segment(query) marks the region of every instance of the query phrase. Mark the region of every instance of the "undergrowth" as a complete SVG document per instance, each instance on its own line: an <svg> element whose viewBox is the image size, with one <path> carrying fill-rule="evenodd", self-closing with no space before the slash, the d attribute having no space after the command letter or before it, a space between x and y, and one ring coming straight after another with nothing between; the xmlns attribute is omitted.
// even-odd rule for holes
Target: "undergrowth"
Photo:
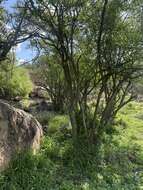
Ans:
<svg viewBox="0 0 143 190"><path fill-rule="evenodd" d="M82 139L82 144L79 140L79 146L76 150L73 146L70 129L63 132L60 126L64 126L64 121L67 126L67 116L54 116L49 120L50 130L44 137L40 152L36 155L29 153L19 154L12 162L8 170L1 174L0 181L0 190L139 190L143 189L143 145L142 141L143 127L143 122L142 115L143 108L142 104L133 103L126 106L118 115L115 126L117 134L111 140L110 135L106 135L106 143L102 145L98 154L96 152L94 147L89 149L85 140L86 139Z"/></svg>

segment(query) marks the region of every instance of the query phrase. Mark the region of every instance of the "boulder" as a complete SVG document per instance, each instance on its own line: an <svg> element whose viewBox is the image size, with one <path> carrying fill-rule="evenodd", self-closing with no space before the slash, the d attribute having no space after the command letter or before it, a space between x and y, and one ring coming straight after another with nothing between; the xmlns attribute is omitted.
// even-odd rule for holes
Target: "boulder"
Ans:
<svg viewBox="0 0 143 190"><path fill-rule="evenodd" d="M42 127L36 119L31 115L23 111L24 110L17 109L4 102L0 100L0 171L6 168L8 165L10 161L16 153L31 149L35 155L36 151L40 148L41 137L42 139L43 134Z"/></svg>
<svg viewBox="0 0 143 190"><path fill-rule="evenodd" d="M39 86L35 86L33 90L29 95L29 97L34 98L48 99L49 99L49 96L46 89L43 87Z"/></svg>

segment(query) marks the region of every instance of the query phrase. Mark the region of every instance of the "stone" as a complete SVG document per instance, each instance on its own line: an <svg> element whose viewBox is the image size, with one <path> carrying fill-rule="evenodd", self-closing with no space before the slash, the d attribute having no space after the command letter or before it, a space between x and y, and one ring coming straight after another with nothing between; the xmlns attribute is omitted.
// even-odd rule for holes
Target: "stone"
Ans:
<svg viewBox="0 0 143 190"><path fill-rule="evenodd" d="M49 99L49 97L47 91L44 87L39 86L35 86L33 90L29 95L31 98L38 98L45 99Z"/></svg>
<svg viewBox="0 0 143 190"><path fill-rule="evenodd" d="M14 156L16 154L24 151L31 150L34 154L38 151L40 147L40 143L43 135L42 127L38 121L31 115L30 114L23 111L24 110L17 109L7 103L4 103L1 99L0 101L0 171L1 171L8 167L9 163Z"/></svg>

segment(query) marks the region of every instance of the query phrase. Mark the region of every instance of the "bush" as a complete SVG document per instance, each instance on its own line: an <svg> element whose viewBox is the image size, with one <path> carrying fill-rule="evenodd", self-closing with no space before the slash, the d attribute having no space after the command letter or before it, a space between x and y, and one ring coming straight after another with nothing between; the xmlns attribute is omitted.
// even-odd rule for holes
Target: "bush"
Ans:
<svg viewBox="0 0 143 190"><path fill-rule="evenodd" d="M35 114L36 119L44 126L49 124L50 119L54 117L55 115L55 113L54 112L44 111L42 112L38 112L40 113Z"/></svg>
<svg viewBox="0 0 143 190"><path fill-rule="evenodd" d="M28 96L28 94L32 91L33 85L30 79L30 77L27 70L21 67L14 67L12 71L11 72L11 76L7 77L8 73L5 73L4 71L0 73L0 93L2 97L9 98L13 98L17 96L24 97Z"/></svg>
<svg viewBox="0 0 143 190"><path fill-rule="evenodd" d="M62 115L58 115L50 119L48 129L48 133L51 134L55 133L61 130L61 131L67 128L68 126L69 128L69 118L66 116Z"/></svg>

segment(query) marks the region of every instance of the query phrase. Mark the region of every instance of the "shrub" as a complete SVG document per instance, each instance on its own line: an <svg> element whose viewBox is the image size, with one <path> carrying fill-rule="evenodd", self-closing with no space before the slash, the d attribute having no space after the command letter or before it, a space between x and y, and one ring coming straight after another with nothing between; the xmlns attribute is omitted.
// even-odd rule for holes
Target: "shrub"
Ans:
<svg viewBox="0 0 143 190"><path fill-rule="evenodd" d="M44 126L44 125L48 125L51 118L52 118L56 115L55 114L54 112L44 111L42 112L38 112L40 113L35 114L37 120Z"/></svg>
<svg viewBox="0 0 143 190"><path fill-rule="evenodd" d="M8 74L4 72L4 71L0 73L1 82L0 83L0 93L2 97L9 98L13 98L17 96L24 97L28 96L28 94L32 91L33 85L30 79L30 77L27 70L21 67L14 67L12 71L11 72L11 76L9 77L7 77Z"/></svg>
<svg viewBox="0 0 143 190"><path fill-rule="evenodd" d="M69 120L67 116L62 115L58 115L56 116L50 119L52 120L49 121L48 132L50 134L57 132L57 131L66 129L69 125Z"/></svg>

